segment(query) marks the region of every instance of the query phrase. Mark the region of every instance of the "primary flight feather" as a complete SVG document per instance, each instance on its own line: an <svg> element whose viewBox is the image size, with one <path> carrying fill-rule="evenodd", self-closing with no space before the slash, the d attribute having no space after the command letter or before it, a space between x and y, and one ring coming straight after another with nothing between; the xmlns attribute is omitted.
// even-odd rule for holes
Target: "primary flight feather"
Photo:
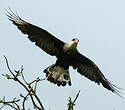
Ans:
<svg viewBox="0 0 125 110"><path fill-rule="evenodd" d="M114 93L117 93L118 95L118 91L116 87L108 81L108 80L102 73L95 63L86 57L81 54L77 49L77 44L78 46L79 39L75 38L73 38L71 42L67 43L64 42L60 40L51 34L47 31L41 28L31 24L25 21L17 15L10 10L10 11L11 12L7 11L7 15L9 19L10 20L14 23L13 24L17 26L17 27L22 33L27 34L29 39L33 42L45 52L50 55L55 56L56 56L57 59L55 63L51 65L44 70L44 73L46 73L47 80L59 86L64 86L67 84L71 86L71 81L69 71L69 67L72 66L75 70L76 68L77 72L98 84L102 84L103 87L106 88Z"/></svg>

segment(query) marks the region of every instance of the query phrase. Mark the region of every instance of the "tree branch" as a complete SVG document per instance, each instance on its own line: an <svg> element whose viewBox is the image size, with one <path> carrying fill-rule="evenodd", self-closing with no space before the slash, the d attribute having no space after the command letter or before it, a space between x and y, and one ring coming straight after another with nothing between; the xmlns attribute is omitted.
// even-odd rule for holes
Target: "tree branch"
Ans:
<svg viewBox="0 0 125 110"><path fill-rule="evenodd" d="M0 108L1 109L5 107L6 106L8 106L16 110L26 110L26 104L25 106L27 99L28 101L28 97L30 97L31 101L32 104L35 110L45 110L40 99L36 93L36 89L37 89L38 82L45 80L47 78L41 79L39 77L34 80L30 82L27 82L25 79L23 72L23 67L22 65L21 70L16 71L16 70L13 72L10 67L8 61L6 57L4 56L6 63L8 69L11 74L5 74L4 76L4 74L2 75L8 79L14 80L15 81L19 83L27 92L27 94L25 95L20 94L20 98L21 97L23 98L22 102L22 106L20 107L18 104L21 100L18 99L18 101L15 97L12 101L7 101L6 102L5 97L1 100L0 98L0 103L3 104ZM80 92L79 90L74 100L71 99L71 97L69 97L68 104L68 109L66 110L74 110L75 103L80 93ZM21 79L18 77L21 76Z"/></svg>
<svg viewBox="0 0 125 110"><path fill-rule="evenodd" d="M71 97L69 97L69 99L68 102L69 100L68 106L68 110L74 110L75 103L80 93L80 90L79 90L74 100L72 101Z"/></svg>
<svg viewBox="0 0 125 110"><path fill-rule="evenodd" d="M22 76L23 80L27 84L26 85L18 79L18 77L19 75L16 74L16 75L12 72L12 70L10 69L9 64L7 58L4 56L5 57L6 63L7 64L7 67L9 71L12 75L15 78L13 78L14 81L17 81L21 86L23 86L26 90L28 92L29 95L30 96L32 103L34 107L37 108L38 110L45 110L38 96L36 95L35 91L33 89L31 86L32 83L30 83L29 84L25 81L24 76ZM34 98L37 100L37 102L39 103L40 107L35 103ZM23 75L21 70L21 75ZM33 81L33 82L36 82L36 80ZM15 73L18 73L19 71ZM25 86L28 85L28 86ZM33 98L34 95L34 98ZM24 99L24 100L26 100ZM21 69L22 70L22 69ZM24 102L25 102L25 101Z"/></svg>

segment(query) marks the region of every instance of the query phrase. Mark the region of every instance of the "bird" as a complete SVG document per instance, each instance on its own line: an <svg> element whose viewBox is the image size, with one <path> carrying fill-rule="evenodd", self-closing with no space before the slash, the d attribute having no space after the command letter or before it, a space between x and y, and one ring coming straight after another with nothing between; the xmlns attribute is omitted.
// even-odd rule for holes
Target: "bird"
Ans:
<svg viewBox="0 0 125 110"><path fill-rule="evenodd" d="M64 42L56 37L46 30L37 26L34 25L24 20L16 13L16 15L10 8L10 11L6 10L7 11L6 15L7 15L9 20L12 21L13 24L17 26L17 27L23 34L27 34L28 35L27 37L30 41L36 43L34 44L43 50L43 51L52 56L54 56L57 58L56 62L52 64L42 71L45 73L46 77L47 80L52 83L57 85L58 86L64 86L68 85L70 86L72 85L69 71L69 67L73 67L73 69L76 69L78 73L79 73L83 76L84 76L90 80L93 81L99 85L101 84L103 87L112 92L119 95L119 91L117 86L111 83L103 74L97 65L91 60L85 56L80 53L77 48L78 42L79 44L79 40L78 38L74 38L68 43Z"/></svg>

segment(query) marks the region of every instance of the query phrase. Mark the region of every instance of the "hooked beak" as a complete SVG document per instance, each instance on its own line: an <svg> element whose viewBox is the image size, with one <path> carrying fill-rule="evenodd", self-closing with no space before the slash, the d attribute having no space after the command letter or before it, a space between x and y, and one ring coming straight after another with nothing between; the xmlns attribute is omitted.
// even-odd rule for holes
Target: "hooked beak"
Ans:
<svg viewBox="0 0 125 110"><path fill-rule="evenodd" d="M77 39L73 40L74 43L78 43L79 41L79 39Z"/></svg>

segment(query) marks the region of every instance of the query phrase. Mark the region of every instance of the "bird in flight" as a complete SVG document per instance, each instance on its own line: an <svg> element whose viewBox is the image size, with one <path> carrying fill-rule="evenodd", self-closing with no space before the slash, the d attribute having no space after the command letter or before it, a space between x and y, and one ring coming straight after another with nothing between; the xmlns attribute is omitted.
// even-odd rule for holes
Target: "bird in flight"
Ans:
<svg viewBox="0 0 125 110"><path fill-rule="evenodd" d="M43 51L52 56L56 56L57 59L56 62L48 67L43 71L46 75L47 80L51 82L52 83L56 84L59 86L64 86L68 84L70 87L71 85L71 80L69 72L69 67L72 66L74 70L75 68L79 74L80 73L83 77L84 76L90 80L93 81L98 84L102 84L103 87L106 88L114 93L119 94L119 91L118 91L116 86L111 83L103 74L96 64L88 58L81 54L77 49L77 47L79 40L78 38L73 38L70 43L66 43L58 39L58 38L51 34L47 31L30 23L27 22L21 18L20 18L18 14L13 13L13 12L10 8L10 11L7 11L7 15L9 20L13 22L14 26L15 24L19 30L23 33L28 35L28 39L35 43L35 45L42 49Z"/></svg>

